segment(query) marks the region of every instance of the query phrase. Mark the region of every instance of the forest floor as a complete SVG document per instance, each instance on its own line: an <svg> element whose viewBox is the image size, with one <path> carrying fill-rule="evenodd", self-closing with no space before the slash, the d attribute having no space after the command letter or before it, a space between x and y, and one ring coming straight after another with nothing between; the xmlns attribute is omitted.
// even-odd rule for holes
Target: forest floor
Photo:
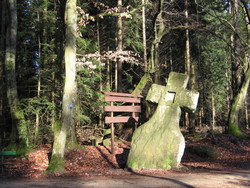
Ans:
<svg viewBox="0 0 250 188"><path fill-rule="evenodd" d="M16 178L28 178L35 179L57 177L71 178L74 177L110 177L127 176L135 174L160 175L187 174L198 174L211 171L223 171L246 170L250 171L250 139L241 139L228 135L221 134L213 136L210 134L197 134L195 135L186 135L186 149L181 163L183 167L179 169L163 170L137 170L133 172L126 169L125 166L130 146L130 142L124 141L119 141L115 143L116 155L111 155L110 148L103 146L97 146L85 145L78 149L67 150L65 156L65 163L66 173L62 174L54 174L42 173L47 169L52 149L51 145L42 145L38 148L30 151L27 157L19 157L7 159L15 164L6 168L3 174L0 174L0 177L7 179L15 177ZM208 150L195 151L189 148L195 147L200 146L199 148L208 148ZM250 179L247 183L245 184L250 185ZM209 151L212 151L212 155L210 155Z"/></svg>

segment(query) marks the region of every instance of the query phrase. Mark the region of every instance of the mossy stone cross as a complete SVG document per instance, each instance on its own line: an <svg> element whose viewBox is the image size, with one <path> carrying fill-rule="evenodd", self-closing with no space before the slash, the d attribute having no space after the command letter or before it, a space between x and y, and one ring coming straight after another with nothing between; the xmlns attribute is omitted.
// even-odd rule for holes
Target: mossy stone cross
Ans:
<svg viewBox="0 0 250 188"><path fill-rule="evenodd" d="M173 72L171 72L167 81L167 87L155 84L152 85L147 96L146 100L150 101L151 102L158 103L161 105L172 106L179 106L184 108L187 110L192 112L196 110L196 107L198 102L199 94L197 91L187 90L186 89L188 82L189 78L187 75L179 73ZM161 103L160 100L164 100Z"/></svg>
<svg viewBox="0 0 250 188"><path fill-rule="evenodd" d="M152 85L148 93L146 100L153 102L158 103L157 108L151 119L142 125L135 131L132 139L131 148L128 158L127 164L128 168L137 169L145 168L154 169L169 169L173 167L178 167L184 152L185 146L185 141L179 127L179 122L181 114L180 106L193 112L196 108L198 102L199 94L197 91L185 90L189 79L187 75L179 73L171 72L167 81L167 86L162 86L155 84Z"/></svg>

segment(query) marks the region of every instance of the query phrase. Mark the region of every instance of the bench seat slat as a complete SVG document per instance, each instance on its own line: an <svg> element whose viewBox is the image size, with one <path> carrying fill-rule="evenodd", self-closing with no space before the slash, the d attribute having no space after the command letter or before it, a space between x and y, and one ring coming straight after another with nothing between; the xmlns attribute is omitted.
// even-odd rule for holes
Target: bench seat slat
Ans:
<svg viewBox="0 0 250 188"><path fill-rule="evenodd" d="M13 165L15 163L0 163L0 167L2 165Z"/></svg>
<svg viewBox="0 0 250 188"><path fill-rule="evenodd" d="M105 117L105 123L121 123L134 122L138 122L139 118L139 117L123 116L124 117L118 116L120 117Z"/></svg>
<svg viewBox="0 0 250 188"><path fill-rule="evenodd" d="M136 97L143 98L143 96L138 94L123 93L111 92L103 92L105 95L116 96L132 97Z"/></svg>
<svg viewBox="0 0 250 188"><path fill-rule="evenodd" d="M16 155L16 151L0 151L0 156L5 156L12 155Z"/></svg>
<svg viewBox="0 0 250 188"><path fill-rule="evenodd" d="M141 106L105 106L105 108L104 108L106 112L141 112Z"/></svg>
<svg viewBox="0 0 250 188"><path fill-rule="evenodd" d="M141 101L141 99L139 98L126 97L114 96L105 96L105 101L108 102L120 102L135 103L140 103Z"/></svg>

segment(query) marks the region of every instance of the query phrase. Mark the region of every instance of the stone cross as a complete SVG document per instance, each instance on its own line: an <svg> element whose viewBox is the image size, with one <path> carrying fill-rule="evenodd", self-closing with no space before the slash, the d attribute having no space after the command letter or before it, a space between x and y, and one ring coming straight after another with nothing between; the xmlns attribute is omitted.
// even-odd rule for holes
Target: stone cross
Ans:
<svg viewBox="0 0 250 188"><path fill-rule="evenodd" d="M185 90L189 79L187 75L179 73L171 72L167 81L167 86L162 86L155 84L152 85L148 93L146 100L153 102L158 104L157 108L151 119L142 125L135 131L132 139L131 148L128 158L127 165L129 168L136 169L146 168L155 169L168 169L174 167L178 167L184 152L185 146L185 141L179 127L179 122L181 114L180 106L194 113L198 102L199 93L196 91Z"/></svg>
<svg viewBox="0 0 250 188"><path fill-rule="evenodd" d="M146 100L151 101L149 102L159 103L159 99L160 100L162 95L166 95L162 99L165 100L165 104L168 106L179 106L184 108L192 112L196 110L196 107L198 102L199 94L197 91L192 91L184 89L187 87L187 86L189 78L187 75L179 73L171 72L167 81L167 87L155 84L152 85L147 96Z"/></svg>

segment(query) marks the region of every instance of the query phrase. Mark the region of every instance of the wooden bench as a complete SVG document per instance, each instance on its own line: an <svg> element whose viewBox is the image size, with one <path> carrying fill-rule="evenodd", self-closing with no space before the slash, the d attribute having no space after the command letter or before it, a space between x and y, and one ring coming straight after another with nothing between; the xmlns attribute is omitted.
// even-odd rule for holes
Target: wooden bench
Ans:
<svg viewBox="0 0 250 188"><path fill-rule="evenodd" d="M115 154L114 143L114 123L126 123L131 122L135 124L135 129L137 126L138 121L139 123L139 114L141 111L141 106L140 106L142 95L124 93L108 92L104 92L105 96L105 102L109 102L109 105L104 107L104 111L106 112L110 112L110 116L106 116L105 119L105 123L107 124L111 124L111 150L112 154ZM129 114L129 115L126 114L125 116L121 115L117 115L114 113L123 113L121 112L125 112Z"/></svg>
<svg viewBox="0 0 250 188"><path fill-rule="evenodd" d="M3 173L4 167L6 165L13 165L13 163L8 163L4 161L4 157L7 156L16 156L16 151L0 151L0 161L1 173Z"/></svg>

